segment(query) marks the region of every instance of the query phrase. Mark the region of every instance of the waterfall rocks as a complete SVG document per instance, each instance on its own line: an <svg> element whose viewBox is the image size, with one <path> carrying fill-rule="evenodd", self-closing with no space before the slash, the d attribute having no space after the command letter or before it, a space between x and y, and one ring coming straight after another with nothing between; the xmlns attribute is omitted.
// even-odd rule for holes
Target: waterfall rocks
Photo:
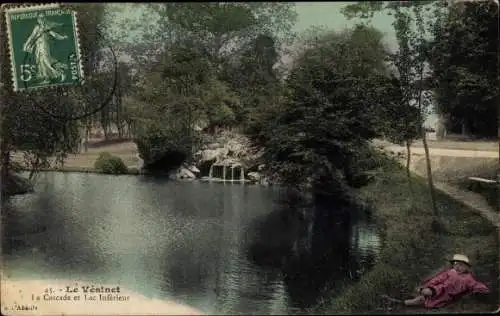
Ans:
<svg viewBox="0 0 500 316"><path fill-rule="evenodd" d="M249 139L245 136L235 132L229 131L223 131L216 134L202 134L200 149L191 157L189 165L186 163L170 173L170 178L174 180L190 180L199 179L205 181L222 181L245 182L261 183L265 185L269 184L264 175L264 165L260 164L260 159L263 153L263 149L253 147Z"/></svg>
<svg viewBox="0 0 500 316"><path fill-rule="evenodd" d="M261 174L257 172L249 172L247 175L248 179L253 180L251 181L259 182L261 178Z"/></svg>
<svg viewBox="0 0 500 316"><path fill-rule="evenodd" d="M204 134L202 138L202 145L200 150L193 155L194 164L201 170L201 176L211 178L217 178L221 180L244 181L249 177L245 172L252 171L253 167L257 168L259 158L262 156L262 152L253 147L249 139L245 136L235 132L229 131L223 131L217 134L213 135Z"/></svg>
<svg viewBox="0 0 500 316"><path fill-rule="evenodd" d="M170 173L170 179L175 180L193 180L198 178L198 175L200 171L196 166L194 166L183 165L177 169L173 172Z"/></svg>

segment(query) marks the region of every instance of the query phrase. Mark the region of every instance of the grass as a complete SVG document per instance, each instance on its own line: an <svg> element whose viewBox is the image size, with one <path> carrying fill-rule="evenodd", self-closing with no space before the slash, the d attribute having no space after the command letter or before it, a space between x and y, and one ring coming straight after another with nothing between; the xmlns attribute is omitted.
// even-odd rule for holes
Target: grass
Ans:
<svg viewBox="0 0 500 316"><path fill-rule="evenodd" d="M385 294L401 298L412 297L415 289L421 280L447 264L447 259L455 253L466 253L474 264L474 272L478 278L486 283L492 292L493 302L498 296L498 241L496 228L486 220L447 196L438 193L439 220L440 228L432 230L433 219L428 190L423 178L412 178L414 202L412 203L404 170L396 168L386 172L371 184L361 189L359 193L362 198L371 200L375 208L373 215L380 224L384 241L379 257L374 267L369 271L356 283L347 287L343 292L320 305L320 312L336 313L436 313L422 308L406 308L402 307L389 311L380 299L380 295ZM493 311L497 307L495 302L487 303L477 301L473 298L466 298L437 312L482 312Z"/></svg>
<svg viewBox="0 0 500 316"><path fill-rule="evenodd" d="M88 151L76 154L70 154L65 160L63 167L55 167L49 168L50 170L74 172L96 172L94 169L94 163L102 152L108 152L121 158L129 169L133 169L138 167L139 159L137 155L137 149L135 143L129 141L115 142L109 143L99 142L88 147ZM12 156L14 161L22 164L23 159L21 153L14 153Z"/></svg>
<svg viewBox="0 0 500 316"><path fill-rule="evenodd" d="M455 185L468 180L469 177L480 177L490 179L495 179L498 166L498 158L472 157L461 157L439 156L431 156L431 163L433 175L433 178L439 181ZM412 157L413 168L420 174L426 174L426 164L425 157Z"/></svg>

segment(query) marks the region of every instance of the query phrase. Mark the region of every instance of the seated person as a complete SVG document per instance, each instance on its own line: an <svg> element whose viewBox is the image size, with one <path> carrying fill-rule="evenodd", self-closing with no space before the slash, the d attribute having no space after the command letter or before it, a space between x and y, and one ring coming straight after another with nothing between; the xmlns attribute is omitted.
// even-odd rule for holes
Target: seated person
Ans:
<svg viewBox="0 0 500 316"><path fill-rule="evenodd" d="M475 293L489 293L488 287L483 283L475 279L470 270L471 266L469 259L465 255L457 254L449 261L453 266L438 273L432 277L423 281L418 290L419 294L415 298L404 300L400 300L384 295L382 297L390 302L402 304L406 306L423 306L426 308L441 308L465 295Z"/></svg>

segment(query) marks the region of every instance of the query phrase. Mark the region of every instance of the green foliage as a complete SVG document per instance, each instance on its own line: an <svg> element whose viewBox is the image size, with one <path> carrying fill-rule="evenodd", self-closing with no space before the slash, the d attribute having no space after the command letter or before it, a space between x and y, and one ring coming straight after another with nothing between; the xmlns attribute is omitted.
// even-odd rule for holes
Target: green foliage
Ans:
<svg viewBox="0 0 500 316"><path fill-rule="evenodd" d="M220 80L212 79L203 86L202 102L205 104L204 109L204 113L208 123L208 127L216 127L214 126L225 127L233 126L241 121L242 110L241 106L240 99L236 93L230 89L227 84Z"/></svg>
<svg viewBox="0 0 500 316"><path fill-rule="evenodd" d="M138 146L139 152L147 167L165 159L171 155L189 158L198 141L198 132L194 130L196 125L208 120L210 125L229 124L234 123L234 111L237 107L238 101L225 85L216 79L214 68L204 49L197 44L190 41L183 41L174 49L165 54L162 63L157 66L162 72L151 72L144 77L129 101L129 109L136 127L135 132L135 141ZM172 164L179 164L183 162L176 161Z"/></svg>
<svg viewBox="0 0 500 316"><path fill-rule="evenodd" d="M172 160L164 166L164 172L181 164L183 160L190 156L194 145L197 139L195 134L184 133L179 127L172 126L161 127L153 123L144 126L137 134L134 141L137 145L138 151L141 158L144 162L145 168L149 169L156 165L163 160ZM182 160L178 162L178 157Z"/></svg>
<svg viewBox="0 0 500 316"><path fill-rule="evenodd" d="M499 48L498 39L498 8L494 2L466 2L447 8L447 1L423 1L389 2L372 1L352 3L343 8L344 15L348 18L361 18L364 22L369 23L374 14L381 11L387 12L394 17L394 26L400 50L393 55L392 62L398 69L401 85L408 100L420 100L421 123L424 119L432 98L438 113L443 115L449 119L449 127L454 132L471 133L481 137L490 137L497 134L496 106L498 99L499 90L497 57ZM428 76L424 71L427 61L432 71Z"/></svg>
<svg viewBox="0 0 500 316"><path fill-rule="evenodd" d="M99 156L94 163L94 168L99 172L107 174L123 174L127 173L128 169L124 162L120 157L114 156L107 152L101 152Z"/></svg>
<svg viewBox="0 0 500 316"><path fill-rule="evenodd" d="M207 48L212 61L219 62L222 57L228 56L245 44L255 39L259 34L268 33L275 35L281 43L289 43L293 36L292 27L297 18L293 3L276 3L257 2L253 3L209 3L205 4L169 3L131 4L142 9L144 14L140 17L122 19L122 24L112 36L116 45L129 53L134 60L137 70L142 71L150 68L151 60L159 60L161 55L172 48L179 39L187 39L200 44ZM112 9L123 16L127 15L122 11L129 10L126 6L113 6ZM137 29L143 29L142 35L131 38Z"/></svg>
<svg viewBox="0 0 500 316"><path fill-rule="evenodd" d="M275 40L272 36L261 34L253 41L244 46L234 62L228 62L224 64L220 77L224 81L234 90L240 101L241 106L240 111L236 113L237 121L243 125L246 132L251 138L255 139L259 138L259 134L262 127L262 115L273 110L282 94L281 84L278 77L278 74L273 67L277 64L279 55L276 46Z"/></svg>
<svg viewBox="0 0 500 316"><path fill-rule="evenodd" d="M411 188L409 145L417 135L421 136L426 155L427 169L427 175L434 214L438 212L435 196L428 148L426 140L426 133L423 127L426 115L429 111L432 99L430 83L433 79L426 69L426 63L430 52L429 38L433 29L426 20L430 17L425 15L424 8L429 2L386 2L377 6L364 5L359 3L348 6L344 12L349 19L358 12L362 13L389 10L394 16L393 25L398 43L398 51L390 55L389 60L397 71L398 80L392 80L393 83L399 82L399 88L392 89L395 93L391 99L398 105L397 109L404 113L401 123L389 125L386 129L390 138L394 140L405 141L408 149L407 165L408 182ZM441 7L442 2L434 2L435 9L430 16L438 20L442 12ZM413 116L416 107L417 117ZM426 6L425 11L429 11L430 7ZM363 16L367 18L371 18L372 16Z"/></svg>
<svg viewBox="0 0 500 316"><path fill-rule="evenodd" d="M63 118L81 114L84 110L85 99L96 97L89 94L84 97L73 89L66 87L60 87L48 90L14 93L12 87L8 49L5 16L1 14L0 20L1 66L0 97L3 101L0 116L2 120L0 134L2 145L1 151L2 165L5 169L11 168L6 153L17 150L23 152L30 167L35 170L49 164L49 158L54 157L59 161L69 153L75 151L79 142L79 122ZM95 54L99 47L99 38L97 32L103 17L103 4L71 4L70 8L77 10L79 26L85 36L81 38L82 50L85 60L84 71L87 75L93 67Z"/></svg>
<svg viewBox="0 0 500 316"><path fill-rule="evenodd" d="M287 87L284 104L276 119L272 119L268 124L273 124L266 147L266 159L270 168L283 182L294 185L302 184L310 179L313 183L337 183L341 188L356 178L356 158L361 158L359 153L368 149L368 141L378 135L383 118L379 116L380 108L387 104L384 88L387 71L384 64L384 48L381 34L373 28L361 26L353 30L339 34L331 32L320 37L307 48L296 62L286 82Z"/></svg>
<svg viewBox="0 0 500 316"><path fill-rule="evenodd" d="M140 153L147 165L172 154L189 157L197 144L197 133L194 128L200 126L210 130L215 127L252 126L256 134L261 135L260 114L266 112L270 105L277 103L279 87L277 77L272 68L279 60L278 47L290 37L291 24L297 19L292 4L253 3L249 4L225 3L196 5L187 3L134 5L145 10L145 15L136 20L144 34L131 42L129 35L131 29L135 28L133 20L127 20L121 30L112 35L116 44L133 58L133 64L140 78L135 89L124 100L126 115L131 119Z"/></svg>
<svg viewBox="0 0 500 316"><path fill-rule="evenodd" d="M454 8L442 19L436 22L435 29L435 37L431 44L432 50L430 61L433 69L435 80L435 92L438 112L449 117L454 132L461 132L463 126L465 132L469 132L482 137L489 137L497 135L497 115L496 115L499 91L498 72L498 63L497 58L499 49L498 34L498 8L492 2L467 2L463 4L463 9Z"/></svg>

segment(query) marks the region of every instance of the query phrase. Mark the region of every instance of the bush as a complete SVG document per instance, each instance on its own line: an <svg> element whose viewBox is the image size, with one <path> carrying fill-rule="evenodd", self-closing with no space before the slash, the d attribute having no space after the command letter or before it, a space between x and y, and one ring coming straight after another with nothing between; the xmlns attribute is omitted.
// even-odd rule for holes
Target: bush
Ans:
<svg viewBox="0 0 500 316"><path fill-rule="evenodd" d="M199 135L193 131L189 131L173 126L168 127L146 126L134 140L137 146L139 154L144 163L144 169L155 172L157 171L164 172L170 171L180 166L192 154L193 146L198 143L198 139Z"/></svg>
<svg viewBox="0 0 500 316"><path fill-rule="evenodd" d="M128 169L123 161L120 157L114 156L106 152L102 152L97 159L94 164L94 168L99 172L107 174L122 174L127 173Z"/></svg>

